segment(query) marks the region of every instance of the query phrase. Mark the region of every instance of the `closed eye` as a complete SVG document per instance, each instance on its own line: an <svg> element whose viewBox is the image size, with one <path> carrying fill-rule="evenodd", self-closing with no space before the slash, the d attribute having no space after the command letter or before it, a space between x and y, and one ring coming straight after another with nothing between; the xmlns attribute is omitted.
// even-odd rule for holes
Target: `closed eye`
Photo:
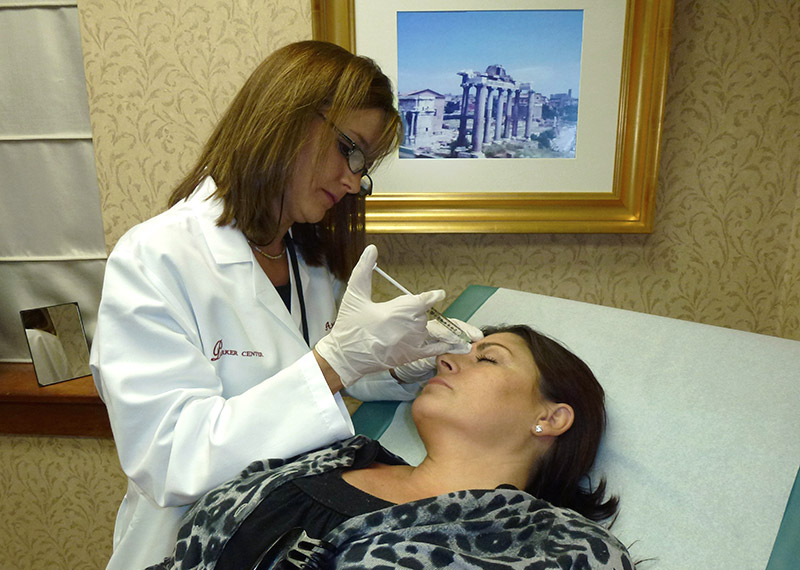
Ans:
<svg viewBox="0 0 800 570"><path fill-rule="evenodd" d="M484 355L477 355L477 362L489 362L494 364L498 363L496 362L498 361L491 357Z"/></svg>

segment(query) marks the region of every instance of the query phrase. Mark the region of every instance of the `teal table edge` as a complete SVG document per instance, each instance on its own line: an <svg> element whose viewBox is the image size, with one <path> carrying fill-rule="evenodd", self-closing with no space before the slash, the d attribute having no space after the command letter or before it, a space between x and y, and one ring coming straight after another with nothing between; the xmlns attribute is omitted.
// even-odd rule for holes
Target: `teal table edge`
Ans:
<svg viewBox="0 0 800 570"><path fill-rule="evenodd" d="M799 468L794 484L790 494L780 527L777 534L773 548L766 570L796 570L800 565L800 470Z"/></svg>
<svg viewBox="0 0 800 570"><path fill-rule="evenodd" d="M448 317L466 321L496 292L498 288L494 287L478 285L470 285L450 304L443 314Z"/></svg>
<svg viewBox="0 0 800 570"><path fill-rule="evenodd" d="M396 401L374 401L364 403L358 407L352 417L354 427L357 434L365 435L373 439L378 439L388 427L393 419L396 409L400 402ZM467 321L498 288L478 285L470 285L451 303L443 313L447 317Z"/></svg>

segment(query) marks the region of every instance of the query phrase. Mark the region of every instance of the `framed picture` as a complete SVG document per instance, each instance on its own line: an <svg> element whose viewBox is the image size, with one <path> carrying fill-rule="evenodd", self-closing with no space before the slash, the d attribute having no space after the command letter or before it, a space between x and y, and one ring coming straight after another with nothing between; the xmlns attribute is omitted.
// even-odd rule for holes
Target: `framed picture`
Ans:
<svg viewBox="0 0 800 570"><path fill-rule="evenodd" d="M484 0L316 0L312 2L314 38L333 42L375 60L395 84L405 133L402 148L374 173L375 190L367 202L367 230L371 232L420 233L642 233L652 232L673 4L671 0L497 0L488 5Z"/></svg>

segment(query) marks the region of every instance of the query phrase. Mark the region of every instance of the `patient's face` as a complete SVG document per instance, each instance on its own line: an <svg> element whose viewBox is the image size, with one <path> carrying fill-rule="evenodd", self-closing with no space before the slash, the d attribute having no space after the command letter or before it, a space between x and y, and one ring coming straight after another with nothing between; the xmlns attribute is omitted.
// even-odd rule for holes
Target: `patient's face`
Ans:
<svg viewBox="0 0 800 570"><path fill-rule="evenodd" d="M437 375L430 380L414 404L414 421L445 421L480 437L500 437L512 430L527 437L538 416L544 409L545 402L538 388L538 370L526 343L517 335L510 333L498 333L487 337L473 344L469 354L446 354L437 358Z"/></svg>

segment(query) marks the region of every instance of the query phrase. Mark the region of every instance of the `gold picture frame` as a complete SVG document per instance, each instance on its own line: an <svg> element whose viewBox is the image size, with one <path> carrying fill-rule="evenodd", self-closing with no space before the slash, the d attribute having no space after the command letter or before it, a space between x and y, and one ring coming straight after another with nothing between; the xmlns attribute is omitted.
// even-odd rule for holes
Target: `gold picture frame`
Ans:
<svg viewBox="0 0 800 570"><path fill-rule="evenodd" d="M366 214L367 231L375 233L648 233L653 231L654 208L668 63L669 45L674 0L626 0L619 104L613 165L613 182L607 191L589 192L550 191L546 192L411 192L376 194L367 199ZM355 52L356 42L356 0L312 0L313 38L333 42ZM432 0L427 3L435 7L438 1Z"/></svg>

